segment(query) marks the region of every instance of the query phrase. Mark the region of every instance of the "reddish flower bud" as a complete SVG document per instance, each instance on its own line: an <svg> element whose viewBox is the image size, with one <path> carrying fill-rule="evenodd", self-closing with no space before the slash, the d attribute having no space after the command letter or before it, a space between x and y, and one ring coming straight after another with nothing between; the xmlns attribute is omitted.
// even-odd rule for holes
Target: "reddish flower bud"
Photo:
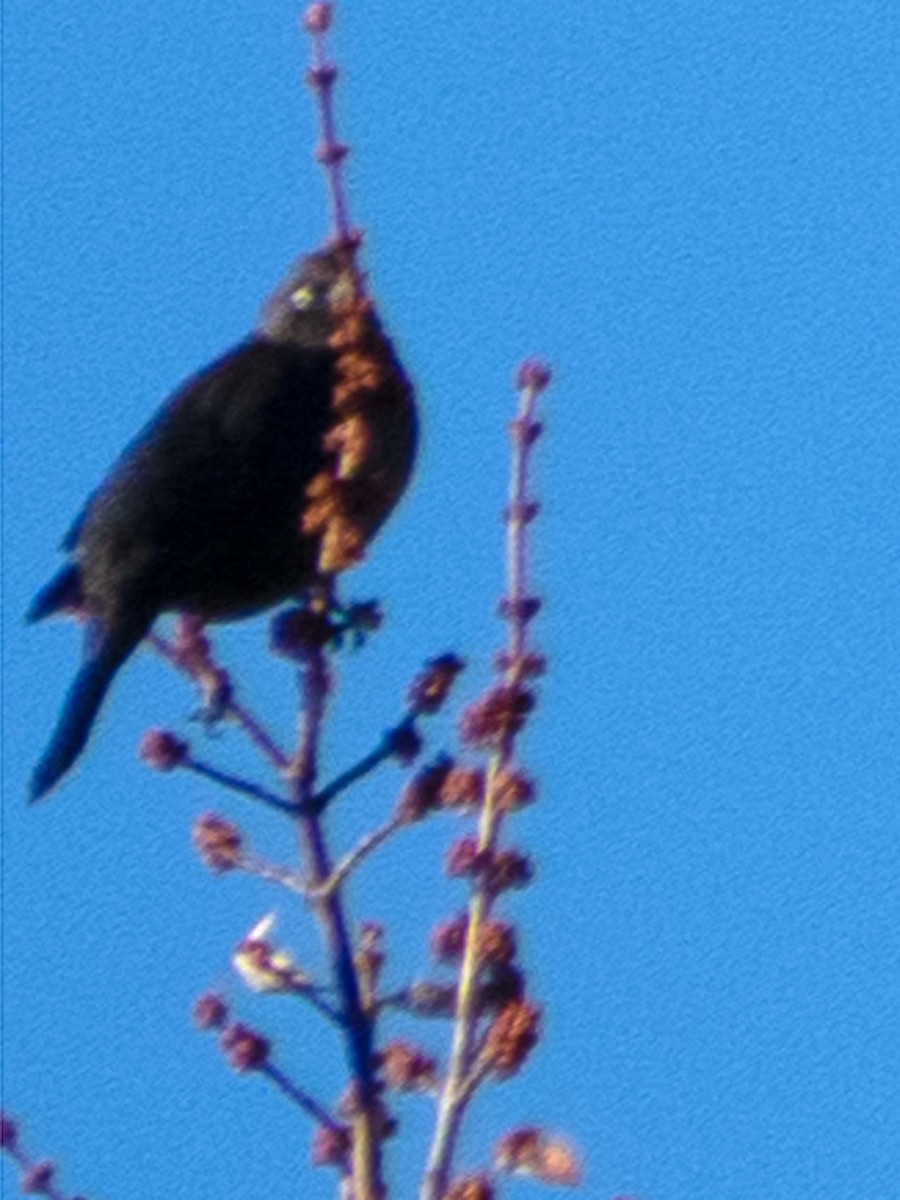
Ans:
<svg viewBox="0 0 900 1200"><path fill-rule="evenodd" d="M440 804L442 808L470 811L480 808L484 800L484 788L485 778L484 771L476 767L454 766L448 772L441 787Z"/></svg>
<svg viewBox="0 0 900 1200"><path fill-rule="evenodd" d="M49 1161L42 1161L27 1168L23 1173L20 1180L20 1191L24 1194L49 1194L53 1188L53 1183L56 1172L56 1165Z"/></svg>
<svg viewBox="0 0 900 1200"><path fill-rule="evenodd" d="M449 847L445 860L445 869L448 877L468 877L477 874L481 868L484 857L479 849L477 837L467 836L459 839Z"/></svg>
<svg viewBox="0 0 900 1200"><path fill-rule="evenodd" d="M383 1077L387 1087L396 1091L411 1092L432 1092L437 1088L438 1073L436 1060L414 1044L401 1039L395 1039L387 1044L379 1055L379 1059Z"/></svg>
<svg viewBox="0 0 900 1200"><path fill-rule="evenodd" d="M243 850L243 837L237 826L214 813L206 813L197 818L194 824L192 838L194 846L204 863L215 873L223 873L240 866Z"/></svg>
<svg viewBox="0 0 900 1200"><path fill-rule="evenodd" d="M12 1150L17 1147L19 1131L17 1122L6 1113L0 1112L0 1149L7 1150Z"/></svg>
<svg viewBox="0 0 900 1200"><path fill-rule="evenodd" d="M458 1178L451 1183L441 1200L494 1200L496 1193L490 1178L485 1174L477 1174Z"/></svg>
<svg viewBox="0 0 900 1200"><path fill-rule="evenodd" d="M316 161L325 166L337 165L345 159L349 153L349 148L346 144L334 142L320 144L315 153ZM321 68L316 71L311 71L310 75L322 75L326 71L332 72L333 68Z"/></svg>
<svg viewBox="0 0 900 1200"><path fill-rule="evenodd" d="M523 773L510 768L505 768L497 773L494 779L494 802L499 811L510 812L523 808L534 801L536 788L533 781Z"/></svg>
<svg viewBox="0 0 900 1200"><path fill-rule="evenodd" d="M332 63L323 63L307 69L306 78L307 85L313 90L323 92L333 87L339 75L337 66Z"/></svg>
<svg viewBox="0 0 900 1200"><path fill-rule="evenodd" d="M303 16L303 27L309 34L320 35L325 33L330 29L333 15L333 7L331 3L323 2L311 3Z"/></svg>
<svg viewBox="0 0 900 1200"><path fill-rule="evenodd" d="M506 890L527 886L534 876L533 862L528 856L513 849L494 851L484 866L485 885L494 895Z"/></svg>
<svg viewBox="0 0 900 1200"><path fill-rule="evenodd" d="M498 1141L494 1151L494 1162L498 1169L507 1173L527 1176L549 1184L565 1186L576 1186L582 1182L582 1169L577 1155L566 1141L558 1137L553 1137L540 1127L523 1127L511 1131Z"/></svg>
<svg viewBox="0 0 900 1200"><path fill-rule="evenodd" d="M529 447L535 443L543 431L543 424L532 417L517 417L509 423L510 434L513 442L522 447Z"/></svg>
<svg viewBox="0 0 900 1200"><path fill-rule="evenodd" d="M509 597L503 597L498 605L499 615L504 619L522 624L526 624L539 613L543 601L538 597L523 597L515 600Z"/></svg>
<svg viewBox="0 0 900 1200"><path fill-rule="evenodd" d="M509 1077L519 1070L539 1040L540 1008L526 1000L516 1000L507 1005L500 1011L487 1033L481 1052L482 1062L501 1078Z"/></svg>
<svg viewBox="0 0 900 1200"><path fill-rule="evenodd" d="M317 1127L313 1138L312 1151L312 1161L314 1166L327 1166L344 1167L348 1159L351 1147L351 1131L347 1126L337 1127Z"/></svg>
<svg viewBox="0 0 900 1200"><path fill-rule="evenodd" d="M428 661L424 670L414 678L408 693L408 701L410 709L417 713L431 714L439 711L445 702L456 678L464 668L464 662L454 654L448 653Z"/></svg>
<svg viewBox="0 0 900 1200"><path fill-rule="evenodd" d="M534 707L535 701L532 692L518 683L492 687L463 712L460 724L460 736L465 743L477 747L491 749L499 746L522 729L528 715Z"/></svg>
<svg viewBox="0 0 900 1200"><path fill-rule="evenodd" d="M515 385L518 390L530 389L539 392L547 388L552 380L552 372L548 364L535 356L524 360L519 366L516 373Z"/></svg>
<svg viewBox="0 0 900 1200"><path fill-rule="evenodd" d="M514 927L500 920L487 920L480 925L479 956L481 965L485 967L510 964L517 954L517 941ZM455 961L461 957L465 948L468 926L468 914L462 913L451 919L440 923L434 929L430 938L432 952L439 961Z"/></svg>
<svg viewBox="0 0 900 1200"><path fill-rule="evenodd" d="M420 769L404 789L397 806L397 816L405 822L412 823L422 819L430 812L439 807L441 789L452 764L450 759L443 757Z"/></svg>
<svg viewBox="0 0 900 1200"><path fill-rule="evenodd" d="M460 958L464 950L468 925L468 914L462 913L453 918L439 923L432 931L430 938L431 952L438 961L454 961Z"/></svg>
<svg viewBox="0 0 900 1200"><path fill-rule="evenodd" d="M206 1031L223 1027L228 1019L228 1008L226 1002L221 996L214 993L205 993L198 998L194 1005L192 1015L196 1027L202 1031Z"/></svg>
<svg viewBox="0 0 900 1200"><path fill-rule="evenodd" d="M512 964L517 952L517 941L515 929L507 923L497 920L487 920L481 927L479 942L479 956L483 965L498 966Z"/></svg>
<svg viewBox="0 0 900 1200"><path fill-rule="evenodd" d="M220 1044L233 1068L239 1073L243 1073L259 1069L266 1064L270 1053L270 1041L243 1023L235 1023L225 1029L220 1038Z"/></svg>
<svg viewBox="0 0 900 1200"><path fill-rule="evenodd" d="M161 771L171 771L182 765L189 756L189 744L169 731L162 729L151 729L144 734L139 749L139 757L150 768Z"/></svg>
<svg viewBox="0 0 900 1200"><path fill-rule="evenodd" d="M540 503L534 500L520 500L512 503L505 509L504 514L506 522L518 522L525 524L532 522L537 516L540 511Z"/></svg>
<svg viewBox="0 0 900 1200"><path fill-rule="evenodd" d="M534 868L530 858L516 850L480 850L476 837L467 836L452 844L446 856L445 869L448 877L482 877L487 889L493 894L527 885L534 876Z"/></svg>
<svg viewBox="0 0 900 1200"><path fill-rule="evenodd" d="M177 620L174 644L175 652L185 660L208 660L211 653L211 642L204 632L205 626L204 622L201 618L191 614L184 614Z"/></svg>

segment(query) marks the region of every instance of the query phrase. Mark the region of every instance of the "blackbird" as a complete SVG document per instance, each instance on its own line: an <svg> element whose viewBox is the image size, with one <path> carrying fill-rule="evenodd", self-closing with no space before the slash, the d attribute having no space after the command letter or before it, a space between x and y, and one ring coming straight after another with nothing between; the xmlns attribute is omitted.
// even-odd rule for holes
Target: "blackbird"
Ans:
<svg viewBox="0 0 900 1200"><path fill-rule="evenodd" d="M267 302L254 333L181 386L125 450L86 504L62 544L69 560L35 598L26 616L31 622L68 609L85 618L84 660L68 693L57 726L31 778L30 799L44 797L70 769L82 751L114 676L164 611L187 612L207 621L243 618L299 595L357 559L408 483L415 456L417 425L412 389L394 354L345 248L335 247L302 258Z"/></svg>

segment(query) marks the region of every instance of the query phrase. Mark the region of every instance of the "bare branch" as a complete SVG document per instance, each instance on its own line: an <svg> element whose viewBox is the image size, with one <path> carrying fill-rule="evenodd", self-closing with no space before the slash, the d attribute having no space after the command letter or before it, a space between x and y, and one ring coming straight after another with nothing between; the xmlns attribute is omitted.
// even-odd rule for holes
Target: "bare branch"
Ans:
<svg viewBox="0 0 900 1200"><path fill-rule="evenodd" d="M229 772L224 771L191 756L182 764L185 768L224 787L262 803L274 809L295 816L295 808L291 802L260 785Z"/></svg>
<svg viewBox="0 0 900 1200"><path fill-rule="evenodd" d="M508 622L508 643L501 659L504 676L502 687L489 692L468 723L471 742L492 747L478 829L477 852L487 861L496 847L505 811L500 800L503 779L512 766L516 738L530 706L530 697L521 691L522 682L532 671L533 658L528 651L528 624L539 607L527 593L528 544L526 531L538 508L528 497L530 454L541 429L534 416L537 398L550 382L549 371L536 362L524 363L518 374L519 412L511 427L513 454L507 520L507 594L501 607ZM476 875L469 903L465 947L459 977L456 1011L448 1071L439 1102L436 1125L421 1193L422 1200L442 1200L448 1188L458 1139L467 1106L486 1074L480 1068L476 1039L478 1028L482 930L490 917L496 894L487 875Z"/></svg>

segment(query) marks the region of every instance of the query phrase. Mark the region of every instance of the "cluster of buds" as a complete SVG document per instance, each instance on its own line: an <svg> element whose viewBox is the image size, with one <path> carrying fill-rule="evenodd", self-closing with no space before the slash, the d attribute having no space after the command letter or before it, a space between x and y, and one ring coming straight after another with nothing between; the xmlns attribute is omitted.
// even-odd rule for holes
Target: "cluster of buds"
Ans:
<svg viewBox="0 0 900 1200"><path fill-rule="evenodd" d="M464 710L460 722L460 735L463 742L473 748L493 750L502 748L524 728L527 719L535 706L535 697L531 690L516 682L495 685Z"/></svg>
<svg viewBox="0 0 900 1200"><path fill-rule="evenodd" d="M524 999L511 1002L502 1008L493 1021L487 1032L479 1057L481 1067L501 1078L508 1078L519 1071L539 1040L541 1011L535 1004Z"/></svg>
<svg viewBox="0 0 900 1200"><path fill-rule="evenodd" d="M516 930L511 925L492 918L479 926L479 940L478 953L481 966L507 966L514 961L517 950ZM438 961L449 962L461 959L466 943L469 922L467 913L461 913L456 916L439 924L432 932L431 941L432 952Z"/></svg>
<svg viewBox="0 0 900 1200"><path fill-rule="evenodd" d="M464 813L478 813L484 806L487 798L488 778L484 768L458 763L448 756L442 755L418 772L403 791L396 812L397 818L406 823L413 823L436 811ZM533 802L536 792L534 782L523 771L510 767L502 767L492 774L490 782L492 808L497 813L512 813Z"/></svg>
<svg viewBox="0 0 900 1200"><path fill-rule="evenodd" d="M463 762L443 755L420 767L405 786L391 821L368 840L375 846L396 830L442 810L477 817L477 834L458 838L447 855L447 874L471 881L470 909L439 924L431 936L433 958L460 971L454 982L415 982L389 1002L421 1016L452 1017L470 1026L461 1040L457 1034L446 1074L424 1048L404 1039L392 1039L367 1059L376 1075L355 1077L332 1118L307 1097L299 1101L318 1121L312 1161L347 1171L352 1168L355 1124L365 1116L378 1140L391 1136L396 1124L384 1104L385 1090L439 1094L442 1105L455 1087L463 1105L479 1082L506 1079L519 1072L540 1040L541 1011L527 993L515 926L495 916L494 903L503 892L529 884L535 872L530 856L500 842L506 818L535 800L535 782L517 765L517 741L537 703L533 680L544 671L544 659L528 644L528 631L542 604L526 587L526 530L539 508L527 493L527 455L542 429L533 416L533 401L550 379L539 363L522 367L523 405L512 429L515 452L513 491L506 515L511 568L500 614L510 628L509 643L496 661L501 677L464 709L458 726L463 747L487 757L488 762ZM336 249L346 255L346 272L353 285L336 302L339 327L332 343L340 361L329 447L334 461L310 486L303 529L321 538L321 570L335 572L358 560L390 497L372 467L375 451L371 404L386 402L400 426L412 397L410 387L383 333L355 262L355 242L338 238ZM576 1158L565 1143L534 1126L507 1133L495 1149L492 1170L441 1182L442 1200L493 1200L498 1173L523 1174L551 1183L575 1183L581 1177ZM390 757L409 765L423 749L416 719L441 711L464 664L454 654L444 654L429 661L409 686L406 715L363 768ZM272 1060L270 1040L246 1023L231 1019L225 1000L213 993L199 999L194 1014L198 1027L218 1031L221 1049L236 1072L260 1072L296 1100L300 1094ZM266 917L237 946L232 961L243 981L255 991L312 994L313 982L271 938L273 917ZM298 660L335 643L354 625L319 599L274 618L271 643L277 653ZM240 827L212 812L197 819L192 839L203 861L214 872L254 868ZM352 950L363 1020L374 1020L385 1000L379 990L386 956L381 926L364 924ZM187 623L175 648L182 666L229 696L229 679L217 668L202 629ZM188 745L166 731L154 730L144 739L143 758L160 771L191 763ZM320 40L330 24L331 6L315 3L306 15L307 29ZM311 80L321 94L330 94L334 71L320 62Z"/></svg>
<svg viewBox="0 0 900 1200"><path fill-rule="evenodd" d="M387 1043L378 1056L382 1077L386 1086L394 1091L421 1093L434 1093L438 1084L438 1069L436 1059L414 1044L401 1039L396 1039Z"/></svg>
<svg viewBox="0 0 900 1200"><path fill-rule="evenodd" d="M446 858L446 870L449 877L466 877L481 880L486 891L494 896L506 890L524 887L532 880L534 872L532 860L526 855L514 849L493 850L480 848L476 837L463 837L451 846Z"/></svg>
<svg viewBox="0 0 900 1200"><path fill-rule="evenodd" d="M231 1022L228 1004L218 993L205 993L198 998L193 1009L194 1024L200 1030L206 1032L218 1031L220 1047L231 1065L238 1073L245 1073L261 1069L268 1064L271 1048L269 1040L257 1031L239 1021Z"/></svg>
<svg viewBox="0 0 900 1200"><path fill-rule="evenodd" d="M582 1168L577 1154L566 1140L549 1134L539 1127L529 1126L512 1130L497 1142L494 1152L494 1163L497 1169L505 1173L530 1177L545 1183L566 1186L578 1186L582 1181Z"/></svg>

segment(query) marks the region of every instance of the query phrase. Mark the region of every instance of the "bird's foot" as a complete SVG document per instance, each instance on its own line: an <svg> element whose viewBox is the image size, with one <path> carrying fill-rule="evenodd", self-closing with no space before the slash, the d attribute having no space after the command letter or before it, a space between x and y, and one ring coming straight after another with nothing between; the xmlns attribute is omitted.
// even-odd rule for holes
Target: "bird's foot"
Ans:
<svg viewBox="0 0 900 1200"><path fill-rule="evenodd" d="M202 704L191 715L191 720L199 722L207 733L217 732L219 727L228 714L233 700L233 688L230 678L226 672L222 671L206 677L202 681Z"/></svg>
<svg viewBox="0 0 900 1200"><path fill-rule="evenodd" d="M377 600L370 600L342 605L335 601L329 615L332 627L332 643L337 648L343 648L348 639L353 650L361 647L370 635L378 631L383 623L383 613Z"/></svg>

